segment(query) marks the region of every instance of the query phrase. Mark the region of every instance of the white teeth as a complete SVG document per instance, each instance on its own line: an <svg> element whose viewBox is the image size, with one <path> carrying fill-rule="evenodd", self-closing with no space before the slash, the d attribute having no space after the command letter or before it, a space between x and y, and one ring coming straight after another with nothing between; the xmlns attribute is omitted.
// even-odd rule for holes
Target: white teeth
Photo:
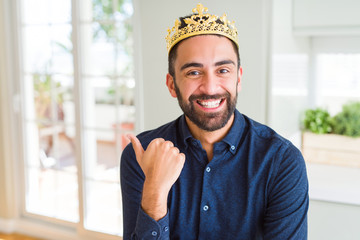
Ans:
<svg viewBox="0 0 360 240"><path fill-rule="evenodd" d="M201 104L203 107L208 108L215 108L219 106L221 101L222 100L218 100L214 101L203 101L205 102L198 101L200 105Z"/></svg>

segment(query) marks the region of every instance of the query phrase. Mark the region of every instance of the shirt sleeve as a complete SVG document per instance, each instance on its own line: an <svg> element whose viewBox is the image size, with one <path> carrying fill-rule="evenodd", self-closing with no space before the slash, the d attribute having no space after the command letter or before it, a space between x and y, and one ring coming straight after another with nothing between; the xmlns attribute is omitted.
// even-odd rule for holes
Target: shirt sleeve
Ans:
<svg viewBox="0 0 360 240"><path fill-rule="evenodd" d="M279 239L293 239L300 240L307 239L307 214L309 205L308 186L308 182L305 163L303 158L299 150L291 144L283 151L279 151L275 161L273 179L269 188L267 204L264 221L264 239L270 239L274 240Z"/></svg>
<svg viewBox="0 0 360 240"><path fill-rule="evenodd" d="M122 194L123 214L123 240L134 239L143 239L160 240L170 239L169 234L169 213L163 218L158 221L156 221L146 214L141 207L141 198L144 180L144 175L139 165L138 164L131 143L124 150L121 157L120 170L120 178Z"/></svg>

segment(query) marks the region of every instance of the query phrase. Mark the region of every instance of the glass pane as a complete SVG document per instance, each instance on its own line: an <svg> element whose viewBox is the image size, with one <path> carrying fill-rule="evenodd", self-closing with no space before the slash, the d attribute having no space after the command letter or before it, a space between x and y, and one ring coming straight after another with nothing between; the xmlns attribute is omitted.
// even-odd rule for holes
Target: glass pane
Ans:
<svg viewBox="0 0 360 240"><path fill-rule="evenodd" d="M71 0L23 0L23 6L22 10L24 22L26 24L36 24L57 23L65 23L70 22L71 18Z"/></svg>
<svg viewBox="0 0 360 240"><path fill-rule="evenodd" d="M81 44L83 54L83 60L82 73L85 75L100 75L111 76L115 74L115 66L117 55L115 45L111 40L111 36L114 35L114 27L110 25L102 25L98 23L91 24L84 24L81 29L83 36Z"/></svg>
<svg viewBox="0 0 360 240"><path fill-rule="evenodd" d="M117 52L118 50L118 55L116 60L117 74L119 76L129 77L134 75L134 69L133 60L132 55L133 57L132 39L130 38L123 41L121 41L118 45Z"/></svg>
<svg viewBox="0 0 360 240"><path fill-rule="evenodd" d="M23 19L24 23L29 24L45 24L47 23L49 18L49 14L50 14L48 10L49 5L49 1L47 0L22 0L22 9Z"/></svg>
<svg viewBox="0 0 360 240"><path fill-rule="evenodd" d="M28 26L24 28L24 32L23 30L24 36L23 42L24 54L24 66L25 72L32 72L45 73L49 71L50 67L52 53L51 40L51 32L49 26Z"/></svg>
<svg viewBox="0 0 360 240"><path fill-rule="evenodd" d="M55 99L58 106L58 114L56 120L58 121L62 121L66 124L74 124L75 122L75 107L73 91L74 89L74 80L72 76L58 74L52 76L53 79L56 84L56 87L54 91Z"/></svg>
<svg viewBox="0 0 360 240"><path fill-rule="evenodd" d="M319 54L317 57L317 76L319 83L319 104L322 106L327 108L331 115L334 115L341 111L343 105L350 101L360 101L360 54Z"/></svg>
<svg viewBox="0 0 360 240"><path fill-rule="evenodd" d="M51 91L53 83L51 75L41 75L37 73L32 74L34 94L34 101L35 105L36 119L43 122L47 122L44 124L49 124L53 120L55 120L57 115L61 115L56 110L57 104L53 100L52 91Z"/></svg>
<svg viewBox="0 0 360 240"><path fill-rule="evenodd" d="M71 20L71 0L50 0L49 3L49 22L52 23L69 23Z"/></svg>
<svg viewBox="0 0 360 240"><path fill-rule="evenodd" d="M27 193L26 210L30 212L73 222L79 222L78 209L78 195L77 174L75 173L66 172L48 168L46 169L40 168L27 168Z"/></svg>
<svg viewBox="0 0 360 240"><path fill-rule="evenodd" d="M52 50L51 69L53 72L65 74L73 74L73 66L72 47L71 36L72 30L71 25L67 24L65 25L56 25L51 28Z"/></svg>
<svg viewBox="0 0 360 240"><path fill-rule="evenodd" d="M117 21L123 21L126 19L130 18L133 14L133 8L132 1L130 0L117 0L116 2L115 0L116 6L114 7L115 13L115 17Z"/></svg>
<svg viewBox="0 0 360 240"><path fill-rule="evenodd" d="M74 121L73 85L73 78L62 75L43 75L36 73L26 76L25 81L26 103L27 112L26 118L32 120L36 119L46 125L53 121L64 121L68 123L73 123Z"/></svg>
<svg viewBox="0 0 360 240"><path fill-rule="evenodd" d="M118 183L112 183L96 181L88 180L87 179L86 184L87 193L86 191L86 201L85 228L92 230L109 233L116 235L122 235L123 230L122 229L123 225L122 220L122 209L120 188Z"/></svg>
<svg viewBox="0 0 360 240"><path fill-rule="evenodd" d="M26 135L26 142L25 147L26 159L25 161L26 167L31 166L36 168L40 168L41 163L40 162L40 153L39 128L37 123L33 122L27 122L25 126Z"/></svg>
<svg viewBox="0 0 360 240"><path fill-rule="evenodd" d="M113 18L114 12L114 4L116 4L117 0L92 0L93 6L93 18L97 20L102 19L104 20Z"/></svg>
<svg viewBox="0 0 360 240"><path fill-rule="evenodd" d="M116 95L118 99L119 97L119 103L122 105L132 106L134 105L135 91L135 79L133 78L122 78L117 82L116 91ZM126 121L130 120L127 117Z"/></svg>
<svg viewBox="0 0 360 240"><path fill-rule="evenodd" d="M85 157L87 160L85 163L85 177L98 180L104 180L114 182L119 182L119 177L118 168L120 156L120 146L117 142L117 135L115 129L111 131L101 131L85 130L84 142L84 146L86 146Z"/></svg>
<svg viewBox="0 0 360 240"><path fill-rule="evenodd" d="M74 127L63 125L50 125L46 126L42 125L40 127L38 123L30 122L26 124L27 141L26 152L29 156L27 159L26 166L39 167L44 169L53 168L71 172L76 172L77 170L75 156L75 131Z"/></svg>
<svg viewBox="0 0 360 240"><path fill-rule="evenodd" d="M360 93L360 54L319 54L317 58L318 72L318 77L321 85L322 95L345 95L353 93Z"/></svg>
<svg viewBox="0 0 360 240"><path fill-rule="evenodd" d="M124 18L128 18L128 17L132 16L133 12L132 0L80 0L82 13L81 16L82 21L90 21L94 19L97 20L107 20L114 19L117 21L124 21Z"/></svg>
<svg viewBox="0 0 360 240"><path fill-rule="evenodd" d="M115 100L114 86L115 82L107 78L97 78L95 79L85 79L84 84L83 93L84 91L85 103L83 109L85 115L84 119L85 123L85 126L90 127L104 129L112 129L114 124L116 123L116 111Z"/></svg>
<svg viewBox="0 0 360 240"><path fill-rule="evenodd" d="M126 134L130 133L134 134L135 126L135 124L136 123L128 121L130 122L126 122L118 123L116 126L115 133L117 144L120 145L122 150L130 143L130 141L126 136Z"/></svg>
<svg viewBox="0 0 360 240"><path fill-rule="evenodd" d="M78 197L77 168L75 158L75 145L74 140L75 132L73 127L61 125L38 126L38 124L30 122L26 124L26 134L27 138L26 151L26 174L27 190L26 207L27 211L34 213L74 222L78 221Z"/></svg>
<svg viewBox="0 0 360 240"><path fill-rule="evenodd" d="M119 180L119 168L120 150L116 132L115 129L111 131L101 131L85 130L84 143L86 150L84 150L86 162L84 162L85 176L86 205L85 210L85 227L89 229L118 235L122 233L121 210L121 206Z"/></svg>
<svg viewBox="0 0 360 240"><path fill-rule="evenodd" d="M39 155L41 166L45 168L54 168L73 172L77 171L75 156L75 131L73 127L62 125L52 125L50 126L45 126L39 127L39 138L40 142Z"/></svg>

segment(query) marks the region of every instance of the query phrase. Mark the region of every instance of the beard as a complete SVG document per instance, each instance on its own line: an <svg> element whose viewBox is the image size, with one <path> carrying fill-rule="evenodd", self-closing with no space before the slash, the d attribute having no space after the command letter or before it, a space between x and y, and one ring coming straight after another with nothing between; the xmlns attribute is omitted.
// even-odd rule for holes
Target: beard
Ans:
<svg viewBox="0 0 360 240"><path fill-rule="evenodd" d="M227 123L233 114L236 108L238 94L236 91L236 96L232 97L229 91L223 94L209 95L203 94L195 95L191 95L188 100L190 102L188 103L184 100L181 94L179 89L175 82L175 89L177 96L178 102L180 107L186 116L198 127L203 130L210 132L223 128ZM200 112L195 109L194 102L201 100L206 100L209 99L226 99L226 108L219 112L214 113Z"/></svg>

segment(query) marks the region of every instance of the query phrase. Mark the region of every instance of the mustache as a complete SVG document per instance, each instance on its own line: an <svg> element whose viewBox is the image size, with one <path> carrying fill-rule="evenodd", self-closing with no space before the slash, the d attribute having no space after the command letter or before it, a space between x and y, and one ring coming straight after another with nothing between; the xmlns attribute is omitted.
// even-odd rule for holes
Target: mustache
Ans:
<svg viewBox="0 0 360 240"><path fill-rule="evenodd" d="M223 94L208 95L206 94L194 94L189 97L189 101L204 100L213 99L230 98L230 93L227 92Z"/></svg>

